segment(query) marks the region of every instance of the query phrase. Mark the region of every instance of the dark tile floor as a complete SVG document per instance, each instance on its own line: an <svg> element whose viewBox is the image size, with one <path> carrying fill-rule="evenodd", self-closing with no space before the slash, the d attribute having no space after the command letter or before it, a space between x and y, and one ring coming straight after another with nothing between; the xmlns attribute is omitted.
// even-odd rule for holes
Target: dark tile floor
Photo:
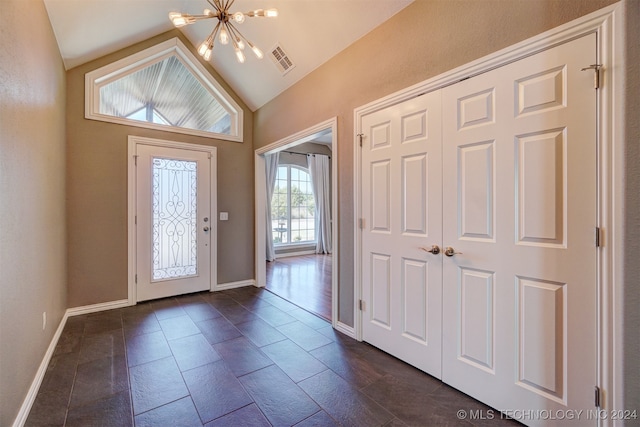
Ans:
<svg viewBox="0 0 640 427"><path fill-rule="evenodd" d="M30 426L268 426L436 426L515 425L512 421L498 419L472 421L457 418L458 411L489 411L487 407L414 368L364 343L360 343L333 330L328 323L265 290L250 287L214 293L202 293L144 303L131 307L69 318L60 339L26 424Z"/></svg>

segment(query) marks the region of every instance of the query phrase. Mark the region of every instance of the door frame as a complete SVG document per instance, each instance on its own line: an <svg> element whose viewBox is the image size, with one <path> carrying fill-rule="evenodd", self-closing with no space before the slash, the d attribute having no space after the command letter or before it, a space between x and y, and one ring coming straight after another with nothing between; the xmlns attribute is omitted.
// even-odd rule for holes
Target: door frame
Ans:
<svg viewBox="0 0 640 427"><path fill-rule="evenodd" d="M136 156L136 145L149 145L159 147L181 149L204 152L210 154L210 205L211 231L210 235L211 241L211 252L210 283L209 290L212 292L217 290L217 184L217 147L172 141L129 135L128 140L127 167L127 192L128 202L127 206L128 220L128 305L137 305L136 264L137 260L136 245Z"/></svg>
<svg viewBox="0 0 640 427"><path fill-rule="evenodd" d="M600 77L601 84L597 94L597 204L597 225L601 231L601 246L597 256L597 309L596 385L601 389L601 409L623 409L623 331L622 326L623 300L623 226L624 150L624 105L619 100L623 99L624 41L622 12L623 5L616 3L484 57L354 109L354 162L353 166L354 194L354 225L362 218L361 187L361 153L358 142L364 116L423 94L439 89L510 63L589 33L597 33L598 62L604 65ZM354 304L353 308L356 339L362 340L362 312L358 310L358 303L362 296L361 246L362 232L359 227L354 227ZM612 420L607 419L601 424L605 426L613 425Z"/></svg>
<svg viewBox="0 0 640 427"><path fill-rule="evenodd" d="M254 158L255 200L255 287L266 287L266 223L264 213L266 206L266 176L265 155L277 152L305 142L310 142L316 134L330 129L332 134L331 184L332 192L332 251L331 255L332 263L332 309L331 320L333 328L340 328L337 321L338 305L338 282L339 262L338 251L339 247L338 236L339 223L338 196L338 158L337 117L332 118L277 141L255 150Z"/></svg>

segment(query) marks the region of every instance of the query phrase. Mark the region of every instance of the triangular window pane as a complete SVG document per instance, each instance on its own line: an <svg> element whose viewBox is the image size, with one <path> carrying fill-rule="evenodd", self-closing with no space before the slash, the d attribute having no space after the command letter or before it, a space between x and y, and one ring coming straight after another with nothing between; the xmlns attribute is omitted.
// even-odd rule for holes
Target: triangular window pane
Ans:
<svg viewBox="0 0 640 427"><path fill-rule="evenodd" d="M242 141L242 110L224 91L220 86L179 40L174 39L87 74L88 93L92 95L87 104L92 108L87 113L88 118L153 128L163 128L174 132L193 133L200 135L209 135L237 141Z"/></svg>

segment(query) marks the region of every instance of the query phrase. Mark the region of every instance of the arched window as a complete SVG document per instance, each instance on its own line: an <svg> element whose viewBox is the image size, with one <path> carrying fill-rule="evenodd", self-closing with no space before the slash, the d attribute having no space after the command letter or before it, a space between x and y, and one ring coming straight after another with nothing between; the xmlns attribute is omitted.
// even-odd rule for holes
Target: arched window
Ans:
<svg viewBox="0 0 640 427"><path fill-rule="evenodd" d="M275 246L310 243L315 242L316 238L315 221L315 206L311 179L307 169L292 165L279 165L271 205L273 237Z"/></svg>

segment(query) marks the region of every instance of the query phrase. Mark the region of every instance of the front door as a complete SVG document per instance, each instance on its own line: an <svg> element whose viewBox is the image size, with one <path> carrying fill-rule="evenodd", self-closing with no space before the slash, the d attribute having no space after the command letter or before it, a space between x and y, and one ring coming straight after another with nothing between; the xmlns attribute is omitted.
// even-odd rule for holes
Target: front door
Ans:
<svg viewBox="0 0 640 427"><path fill-rule="evenodd" d="M210 152L170 147L136 144L136 159L136 289L137 301L142 301L211 289L211 239L213 223L211 215L211 183L212 161Z"/></svg>
<svg viewBox="0 0 640 427"><path fill-rule="evenodd" d="M442 257L432 245L440 245L442 234L441 98L438 91L371 114L363 118L362 179L362 203L364 216L362 238L362 250L363 316L363 339L436 377L441 377L441 325Z"/></svg>

